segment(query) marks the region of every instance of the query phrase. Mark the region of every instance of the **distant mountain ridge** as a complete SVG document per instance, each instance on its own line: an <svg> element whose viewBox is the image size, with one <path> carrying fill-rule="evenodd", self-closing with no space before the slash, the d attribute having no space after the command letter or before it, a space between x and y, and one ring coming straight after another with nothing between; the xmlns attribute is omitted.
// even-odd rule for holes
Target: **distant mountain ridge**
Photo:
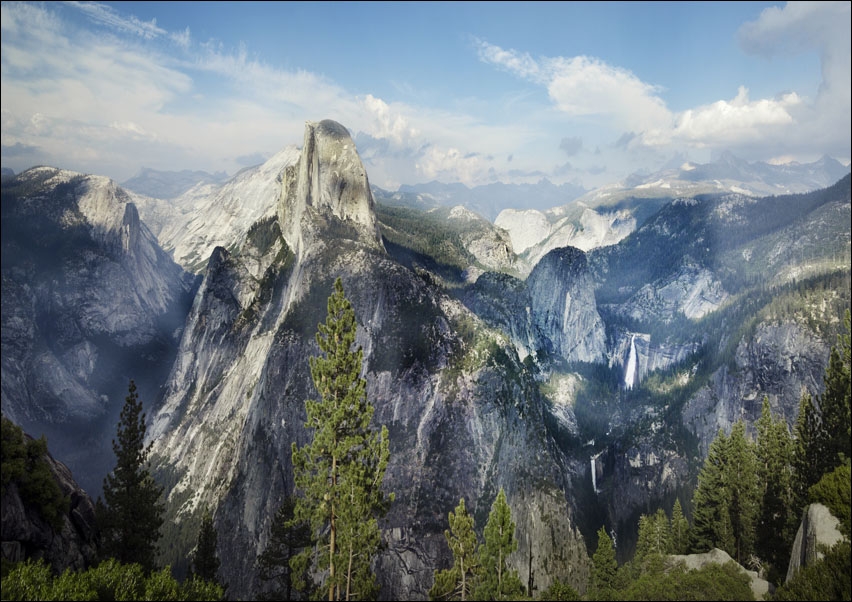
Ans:
<svg viewBox="0 0 852 602"><path fill-rule="evenodd" d="M166 171L143 167L135 176L121 183L122 187L130 191L150 197L161 199L172 199L178 197L199 184L221 184L229 178L225 172L218 172L214 174L199 170Z"/></svg>

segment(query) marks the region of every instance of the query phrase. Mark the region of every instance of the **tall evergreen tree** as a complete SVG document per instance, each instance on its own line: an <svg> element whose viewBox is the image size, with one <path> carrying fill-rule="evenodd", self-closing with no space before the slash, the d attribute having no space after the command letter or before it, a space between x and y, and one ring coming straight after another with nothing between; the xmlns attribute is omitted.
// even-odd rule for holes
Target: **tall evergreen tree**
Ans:
<svg viewBox="0 0 852 602"><path fill-rule="evenodd" d="M677 555L687 554L689 549L689 536L690 528L689 523L684 514L679 497L675 502L672 510L669 546L668 552Z"/></svg>
<svg viewBox="0 0 852 602"><path fill-rule="evenodd" d="M652 554L661 555L667 554L670 546L670 527L669 520L665 513L662 509L658 509L656 513L650 516L646 515L641 516L639 522L638 540L634 557L634 563L640 565L645 558Z"/></svg>
<svg viewBox="0 0 852 602"><path fill-rule="evenodd" d="M258 557L259 576L263 580L272 584L273 590L259 594L259 599L280 600L295 600L296 590L308 589L308 574L296 575L291 568L289 560L311 545L310 527L307 523L294 523L295 498L288 496L277 510L272 522L270 539L265 549Z"/></svg>
<svg viewBox="0 0 852 602"><path fill-rule="evenodd" d="M516 570L508 570L506 563L508 556L517 549L518 543L515 537L515 524L511 517L511 511L503 489L501 488L492 506L484 531L484 541L479 550L481 573L474 593L476 600L515 600L523 593L523 587Z"/></svg>
<svg viewBox="0 0 852 602"><path fill-rule="evenodd" d="M380 542L377 518L385 513L393 495L386 499L381 489L389 457L388 430L383 426L380 433L369 428L375 410L366 399L366 381L360 377L363 359L362 348L354 349L356 330L355 314L338 277L328 301L328 315L325 323L319 324L316 338L321 354L310 359L311 375L321 400L306 400L307 421L305 426L313 431L313 441L300 449L293 443L292 455L296 488L304 495L296 500L293 523L308 522L317 547L316 570L325 576L322 587L328 591L328 599L364 599L372 597L377 590L370 564ZM291 567L300 575L311 562L313 548L307 548L292 558Z"/></svg>
<svg viewBox="0 0 852 602"><path fill-rule="evenodd" d="M598 530L598 544L592 559L593 563L591 583L593 599L609 599L613 598L616 582L616 576L618 569L614 545L604 526Z"/></svg>
<svg viewBox="0 0 852 602"><path fill-rule="evenodd" d="M815 400L803 396L796 425L796 459L797 501L799 505L807 504L807 491L824 475L852 458L852 347L850 343L850 313L847 309L844 318L845 333L838 336L838 345L832 348L824 379L824 392Z"/></svg>
<svg viewBox="0 0 852 602"><path fill-rule="evenodd" d="M433 586L430 590L429 595L431 600L467 600L472 599L472 595L481 566L477 551L478 543L473 524L473 517L467 513L463 497L454 511L449 513L449 521L450 529L445 531L445 537L454 559L452 567L436 572Z"/></svg>
<svg viewBox="0 0 852 602"><path fill-rule="evenodd" d="M163 490L152 478L148 464L150 445L146 447L144 441L146 431L145 418L136 390L135 382L131 381L117 428L117 439L112 442L117 461L114 471L105 478L103 489L104 499L97 502L98 520L101 532L103 553L126 564L139 563L147 572L155 568L156 547L163 521L164 506L160 500Z"/></svg>
<svg viewBox="0 0 852 602"><path fill-rule="evenodd" d="M724 432L720 429L708 451L708 455L698 477L698 484L693 495L693 525L691 531L691 548L693 552L705 552L717 547L724 550L733 556L734 552L733 531L728 510L730 503L730 494L725 475L729 444L728 439Z"/></svg>
<svg viewBox="0 0 852 602"><path fill-rule="evenodd" d="M734 542L734 552L732 556L739 564L744 564L754 550L756 527L759 511L759 497L757 477L757 468L754 445L746 436L745 425L742 421L738 421L733 428L729 439L728 458L724 472L726 485L730 493L728 510Z"/></svg>
<svg viewBox="0 0 852 602"><path fill-rule="evenodd" d="M787 428L786 421L782 418L775 420L772 416L768 398L764 397L761 416L756 425L758 438L756 451L760 500L760 514L758 519L756 549L758 556L768 562L774 571L783 571L787 562L798 519L798 513L794 505L793 482L793 443Z"/></svg>
<svg viewBox="0 0 852 602"><path fill-rule="evenodd" d="M205 581L219 583L218 578L218 570L220 565L220 561L217 555L217 533L213 523L213 519L208 509L205 508L203 515L196 546L192 561L192 571L193 575Z"/></svg>

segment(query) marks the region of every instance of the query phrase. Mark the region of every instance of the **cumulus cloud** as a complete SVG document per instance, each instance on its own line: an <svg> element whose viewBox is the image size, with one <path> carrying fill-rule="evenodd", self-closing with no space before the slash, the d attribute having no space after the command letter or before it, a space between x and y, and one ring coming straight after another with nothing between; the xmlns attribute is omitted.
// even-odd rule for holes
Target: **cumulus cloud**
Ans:
<svg viewBox="0 0 852 602"><path fill-rule="evenodd" d="M393 144L399 147L406 147L416 140L419 134L416 128L411 127L406 118L398 113L394 113L386 102L368 93L362 101L362 106L371 117L370 129L369 133L375 138L388 139Z"/></svg>
<svg viewBox="0 0 852 602"><path fill-rule="evenodd" d="M560 111L572 116L602 116L615 121L619 127L645 131L670 127L673 117L659 96L659 88L641 81L637 76L628 70L614 66L594 57L583 56L569 57L544 57L536 61L529 54L511 50L506 50L482 40L477 40L476 44L479 57L483 62L497 66L518 76L546 87L549 97Z"/></svg>
<svg viewBox="0 0 852 602"><path fill-rule="evenodd" d="M741 85L735 98L729 101L718 101L714 103L685 111L679 115L673 136L702 146L717 144L721 145L761 138L766 135L767 127L791 125L794 120L789 111L801 104L801 100L796 93L785 94L776 99L760 99L756 101L750 101L747 89Z"/></svg>
<svg viewBox="0 0 852 602"><path fill-rule="evenodd" d="M487 178L489 166L487 160L478 155L471 156L456 148L442 148L430 146L416 163L416 168L419 174L430 180L443 178L451 176L465 183L481 182Z"/></svg>

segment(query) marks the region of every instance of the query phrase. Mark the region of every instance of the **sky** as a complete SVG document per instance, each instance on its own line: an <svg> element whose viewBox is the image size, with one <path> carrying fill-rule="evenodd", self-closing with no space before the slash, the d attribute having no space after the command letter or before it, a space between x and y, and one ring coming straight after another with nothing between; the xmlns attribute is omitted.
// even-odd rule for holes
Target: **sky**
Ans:
<svg viewBox="0 0 852 602"><path fill-rule="evenodd" d="M747 161L811 162L826 154L849 165L852 142L850 2L585 3L581 2L368 3L178 2L2 2L1 164L18 172L39 164L127 180L144 168L234 173L265 160L288 145L302 145L305 121L336 120L350 129L372 183L386 189L435 180L472 186L490 183L570 182L589 189L685 162L707 163L726 150Z"/></svg>

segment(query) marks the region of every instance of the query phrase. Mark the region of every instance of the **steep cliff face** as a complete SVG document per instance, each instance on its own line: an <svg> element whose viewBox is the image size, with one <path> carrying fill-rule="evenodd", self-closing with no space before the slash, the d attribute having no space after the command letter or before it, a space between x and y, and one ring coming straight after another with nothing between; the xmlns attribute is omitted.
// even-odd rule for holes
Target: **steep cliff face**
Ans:
<svg viewBox="0 0 852 602"><path fill-rule="evenodd" d="M303 146L299 163L284 170L281 199L278 205L278 218L284 238L297 256L301 256L305 250L315 244L321 244L324 231L330 223L350 230L346 235L368 245L383 248L374 209L374 203L366 172L351 138L345 127L331 120L325 120L318 123L309 122L306 126Z"/></svg>
<svg viewBox="0 0 852 602"><path fill-rule="evenodd" d="M555 576L583 588L589 563L566 493L569 487L566 464L544 427L544 404L531 377L525 374L505 335L489 329L465 307L386 255L379 237L366 178L345 128L332 122L308 123L300 164L284 171L277 221L281 233L265 251L256 246L214 252L189 317L163 406L149 430L159 471L170 488L169 516L182 525L167 538L180 556L194 543L185 536L204 503L214 508L219 533L223 576L236 596L250 597L258 586L254 556L268 543L270 521L284 497L293 493L291 443L306 444L304 400L315 396L306 358L319 353L314 338L317 323L325 319L326 300L338 275L354 307L358 326L356 342L364 348L368 398L376 408L374 422L388 425L392 452L384 486L397 497L382 525L387 547L376 561L384 599L426 598L435 571L451 560L443 535L449 513L464 496L481 530L498 489L504 487L518 525L519 550L510 561L526 581L531 569L536 586L545 588ZM256 278L249 269L259 261L267 268Z"/></svg>
<svg viewBox="0 0 852 602"><path fill-rule="evenodd" d="M549 344L546 350L568 361L596 362L602 359L606 350L604 325L596 308L593 282L588 271L585 253L573 247L563 247L552 251L543 257L528 276L527 284L531 300L533 321Z"/></svg>
<svg viewBox="0 0 852 602"><path fill-rule="evenodd" d="M83 570L92 565L97 558L97 534L94 505L91 499L74 480L69 469L49 454L45 457L51 474L59 486L62 495L69 500L68 512L61 516L57 526L45 520L38 509L24 502L15 482L6 485L2 500L2 516L0 520L2 527L2 555L4 560L16 562L31 558L43 558L59 574L66 569Z"/></svg>
<svg viewBox="0 0 852 602"><path fill-rule="evenodd" d="M768 396L774 414L785 418L789 424L794 424L801 394L807 390L813 394L822 391L824 373L830 348L827 342L805 327L792 321L780 323L762 323L757 326L753 336L743 339L738 343L733 367L723 366L714 372L707 383L688 400L683 409L683 423L698 437L701 454L705 455L720 428L729 433L733 424L741 419L752 424L760 417L763 397Z"/></svg>
<svg viewBox="0 0 852 602"><path fill-rule="evenodd" d="M4 413L29 431L47 433L54 450L80 477L87 490L98 491L112 455L103 429L112 429L130 378L135 378L146 401L152 401L173 357L194 281L159 248L125 193L108 179L43 167L33 169L3 181L2 354L2 400Z"/></svg>

